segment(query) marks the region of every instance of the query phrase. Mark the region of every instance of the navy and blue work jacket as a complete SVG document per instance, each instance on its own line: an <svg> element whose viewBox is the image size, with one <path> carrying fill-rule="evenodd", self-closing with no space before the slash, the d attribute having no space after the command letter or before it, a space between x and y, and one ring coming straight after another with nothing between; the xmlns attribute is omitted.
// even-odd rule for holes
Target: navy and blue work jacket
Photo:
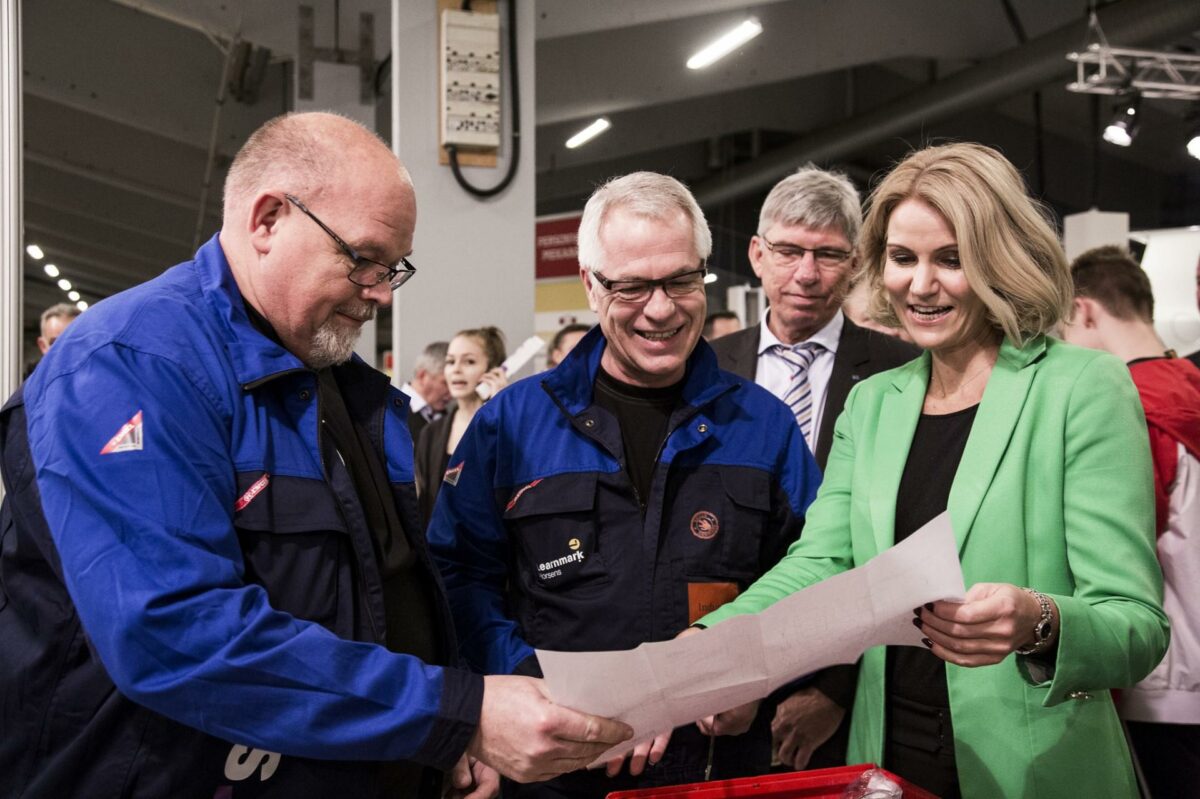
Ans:
<svg viewBox="0 0 1200 799"><path fill-rule="evenodd" d="M253 327L218 241L214 237L194 257L145 284L96 305L75 321L0 416L5 497L0 526L0 796L369 796L375 793L380 761L404 759L446 770L461 756L479 721L482 678L463 669L433 666L387 649L383 594L388 562L369 529L348 471L340 462L322 463L316 374ZM350 414L367 431L388 476L397 510L432 596L439 646L451 658L456 647L443 589L418 531L406 399L379 373L356 360L334 370Z"/></svg>
<svg viewBox="0 0 1200 799"><path fill-rule="evenodd" d="M704 583L731 584L742 590L772 566L800 534L805 511L819 488L820 474L788 407L760 386L718 369L714 352L701 340L687 362L680 406L671 415L646 497L638 497L625 466L621 432L616 418L595 402L593 388L606 341L597 327L553 371L515 383L480 408L451 459L427 536L447 586L463 653L473 667L489 674L528 670L535 648L569 651L618 650L673 637L689 624L689 592Z"/></svg>

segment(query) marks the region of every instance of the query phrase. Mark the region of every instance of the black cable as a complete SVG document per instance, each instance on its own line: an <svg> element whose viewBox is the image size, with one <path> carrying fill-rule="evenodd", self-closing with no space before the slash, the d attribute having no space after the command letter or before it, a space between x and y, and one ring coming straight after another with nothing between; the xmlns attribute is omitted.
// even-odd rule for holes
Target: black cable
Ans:
<svg viewBox="0 0 1200 799"><path fill-rule="evenodd" d="M514 178L518 167L521 143L520 138L520 115L516 26L516 10L517 0L508 0L509 59L511 80L511 112L512 124L510 161L507 173L499 183L491 188L483 189L470 184L462 173L458 160L458 149L456 145L449 144L444 145L454 177L463 189L474 196L484 198L495 196L508 188ZM469 0L464 0L464 5L469 6Z"/></svg>
<svg viewBox="0 0 1200 799"><path fill-rule="evenodd" d="M374 92L377 97L382 95L382 80L389 75L388 69L392 59L392 54L390 51L387 56L382 60L376 70L373 83L374 87Z"/></svg>

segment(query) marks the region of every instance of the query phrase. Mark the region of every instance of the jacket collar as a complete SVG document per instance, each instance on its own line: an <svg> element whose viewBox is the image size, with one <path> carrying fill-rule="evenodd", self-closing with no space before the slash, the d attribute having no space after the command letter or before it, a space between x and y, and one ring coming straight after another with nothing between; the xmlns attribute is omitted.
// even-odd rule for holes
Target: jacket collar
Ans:
<svg viewBox="0 0 1200 799"><path fill-rule="evenodd" d="M551 394L570 416L576 416L588 409L593 403L593 387L607 341L597 325L582 339L563 361L542 380L543 388ZM682 398L684 405L700 409L737 385L737 381L729 374L719 369L716 356L709 345L701 338L687 361Z"/></svg>
<svg viewBox="0 0 1200 799"><path fill-rule="evenodd" d="M216 234L196 252L194 262L203 295L219 321L227 350L238 381L243 386L259 383L286 372L308 369L297 357L259 332L252 324L247 314L244 302L218 238Z"/></svg>
<svg viewBox="0 0 1200 799"><path fill-rule="evenodd" d="M1045 336L1037 336L1020 348L1004 339L979 407L951 488L948 504L953 529L961 552L986 493L993 479L1022 412L1036 369L1031 367L1039 361L1047 348ZM931 369L931 355L926 351L922 356L891 373L892 390L883 398L872 466L874 476L871 502L873 527L880 552L894 544L895 509L899 485L922 409Z"/></svg>

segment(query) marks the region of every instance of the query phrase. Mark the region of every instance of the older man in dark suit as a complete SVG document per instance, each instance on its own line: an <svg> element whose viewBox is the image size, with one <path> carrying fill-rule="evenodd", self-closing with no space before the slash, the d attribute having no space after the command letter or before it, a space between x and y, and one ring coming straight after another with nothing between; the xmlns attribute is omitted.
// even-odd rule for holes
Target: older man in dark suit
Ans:
<svg viewBox="0 0 1200 799"><path fill-rule="evenodd" d="M819 465L824 468L832 443L834 425L852 385L870 375L897 366L917 356L918 349L898 339L855 325L840 309L855 263L855 243L862 218L859 194L846 176L808 165L777 183L761 208L758 231L749 244L749 260L769 299L769 309L760 324L712 341L721 368L757 382L788 403ZM844 764L847 727L844 710L853 702L855 667L845 666L822 671L810 684L781 698L772 726L774 743L780 762L794 769Z"/></svg>

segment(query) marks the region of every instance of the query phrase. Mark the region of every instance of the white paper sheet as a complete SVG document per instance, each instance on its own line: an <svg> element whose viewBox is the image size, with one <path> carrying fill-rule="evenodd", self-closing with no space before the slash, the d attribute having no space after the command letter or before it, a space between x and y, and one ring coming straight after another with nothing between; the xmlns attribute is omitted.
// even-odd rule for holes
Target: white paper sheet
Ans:
<svg viewBox="0 0 1200 799"><path fill-rule="evenodd" d="M597 762L625 752L660 733L763 697L798 677L835 664L852 663L869 647L880 645L920 645L921 633L911 622L913 609L930 601L963 599L965 591L957 547L947 512L942 514L901 542L860 567L834 576L785 598L758 614L739 616L686 638L641 645L634 650L603 652L536 651L550 697L557 704L628 723L635 729L632 740L608 751Z"/></svg>

